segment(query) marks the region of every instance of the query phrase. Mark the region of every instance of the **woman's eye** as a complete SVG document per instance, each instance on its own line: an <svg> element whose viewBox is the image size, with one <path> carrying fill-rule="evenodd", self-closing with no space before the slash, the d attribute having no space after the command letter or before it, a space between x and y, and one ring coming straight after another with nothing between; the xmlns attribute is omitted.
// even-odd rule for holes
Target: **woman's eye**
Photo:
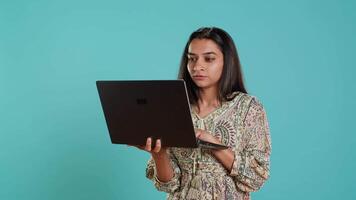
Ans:
<svg viewBox="0 0 356 200"><path fill-rule="evenodd" d="M195 60L196 62L196 58L192 57L188 57L188 61L194 62Z"/></svg>
<svg viewBox="0 0 356 200"><path fill-rule="evenodd" d="M205 58L206 62L211 62L215 60L215 58L214 58L209 57Z"/></svg>

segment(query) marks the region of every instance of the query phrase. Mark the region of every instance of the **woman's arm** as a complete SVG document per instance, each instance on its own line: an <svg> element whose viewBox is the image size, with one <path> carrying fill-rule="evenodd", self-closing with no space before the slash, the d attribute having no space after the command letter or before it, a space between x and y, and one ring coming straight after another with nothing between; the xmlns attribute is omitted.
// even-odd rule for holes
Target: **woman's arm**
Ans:
<svg viewBox="0 0 356 200"><path fill-rule="evenodd" d="M213 150L211 151L214 156L227 170L229 172L231 171L234 160L234 152L230 149L226 149L222 150Z"/></svg>
<svg viewBox="0 0 356 200"><path fill-rule="evenodd" d="M229 175L233 178L238 188L243 191L250 192L259 190L268 179L270 172L270 165L271 143L268 121L262 104L254 97L251 101L244 122L244 128L241 140L243 148L240 152L235 149L234 148L235 156L234 162Z"/></svg>
<svg viewBox="0 0 356 200"><path fill-rule="evenodd" d="M241 141L244 147L241 151L237 151L237 148L222 150L212 150L212 153L223 166L228 170L229 174L233 179L237 187L241 190L247 192L258 191L267 180L269 177L270 167L271 142L268 122L265 111L261 103L255 98L253 98L250 103L244 122L243 132ZM207 132L200 130L200 139L216 143L220 143L220 141ZM233 159L230 157L233 156Z"/></svg>
<svg viewBox="0 0 356 200"><path fill-rule="evenodd" d="M156 144L154 148L152 150L152 139L148 137L146 141L146 145L143 149L142 147L140 148L150 153L155 163L156 171L156 175L159 181L163 182L167 182L171 180L173 178L174 174L170 161L169 155L167 153L167 148L162 148L161 145L161 141L160 139L156 140Z"/></svg>
<svg viewBox="0 0 356 200"><path fill-rule="evenodd" d="M147 164L146 171L146 177L151 180L152 180L156 188L160 191L170 193L174 193L180 186L180 182L181 172L175 157L169 148L161 148L161 141L157 139L155 148L152 151L151 146L151 139L146 141L146 146L140 148L151 153L151 157Z"/></svg>
<svg viewBox="0 0 356 200"><path fill-rule="evenodd" d="M234 152L230 149L226 149L222 150L211 150L212 153L217 160L230 172L234 161ZM210 134L205 131L200 129L196 129L196 137L202 140L218 144L222 144L219 139Z"/></svg>

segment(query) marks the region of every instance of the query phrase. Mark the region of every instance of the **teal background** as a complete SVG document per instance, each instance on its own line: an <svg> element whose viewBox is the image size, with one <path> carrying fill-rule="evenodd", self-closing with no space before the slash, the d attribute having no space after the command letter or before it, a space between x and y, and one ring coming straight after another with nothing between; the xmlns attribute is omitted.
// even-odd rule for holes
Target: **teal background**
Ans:
<svg viewBox="0 0 356 200"><path fill-rule="evenodd" d="M149 155L134 148L111 144L104 119L95 85L97 79L175 79L182 51L190 33L201 26L218 26L229 32L237 44L248 90L262 101L266 109L270 123L272 139L271 177L261 190L252 194L252 199L275 200L324 199L356 199L355 185L356 175L355 94L356 86L354 82L356 45L355 14L356 2L351 0L247 1L124 1L111 0L88 1L0 0L0 199L8 200L37 199L165 199L165 194L155 190L151 182L145 178L145 165Z"/></svg>

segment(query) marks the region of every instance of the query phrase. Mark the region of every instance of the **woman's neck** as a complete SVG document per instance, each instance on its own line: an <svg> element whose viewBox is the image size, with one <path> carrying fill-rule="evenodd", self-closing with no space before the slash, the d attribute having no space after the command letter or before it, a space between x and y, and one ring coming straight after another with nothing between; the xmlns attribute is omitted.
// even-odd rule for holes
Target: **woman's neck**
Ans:
<svg viewBox="0 0 356 200"><path fill-rule="evenodd" d="M205 88L200 90L199 93L199 98L198 103L199 107L215 107L215 108L219 106L220 104L218 97L218 89L213 87L209 88Z"/></svg>

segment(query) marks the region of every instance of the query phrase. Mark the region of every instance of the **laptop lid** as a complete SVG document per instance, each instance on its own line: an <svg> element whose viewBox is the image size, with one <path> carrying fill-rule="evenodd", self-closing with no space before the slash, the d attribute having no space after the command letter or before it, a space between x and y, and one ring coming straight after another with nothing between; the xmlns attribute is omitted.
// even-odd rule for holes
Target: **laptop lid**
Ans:
<svg viewBox="0 0 356 200"><path fill-rule="evenodd" d="M184 80L141 80L139 81L97 81L96 83L100 99L106 122L112 143L117 144L144 145L148 136L154 139L162 139L162 146L173 147L179 147L194 148L198 147L191 116L189 102Z"/></svg>

